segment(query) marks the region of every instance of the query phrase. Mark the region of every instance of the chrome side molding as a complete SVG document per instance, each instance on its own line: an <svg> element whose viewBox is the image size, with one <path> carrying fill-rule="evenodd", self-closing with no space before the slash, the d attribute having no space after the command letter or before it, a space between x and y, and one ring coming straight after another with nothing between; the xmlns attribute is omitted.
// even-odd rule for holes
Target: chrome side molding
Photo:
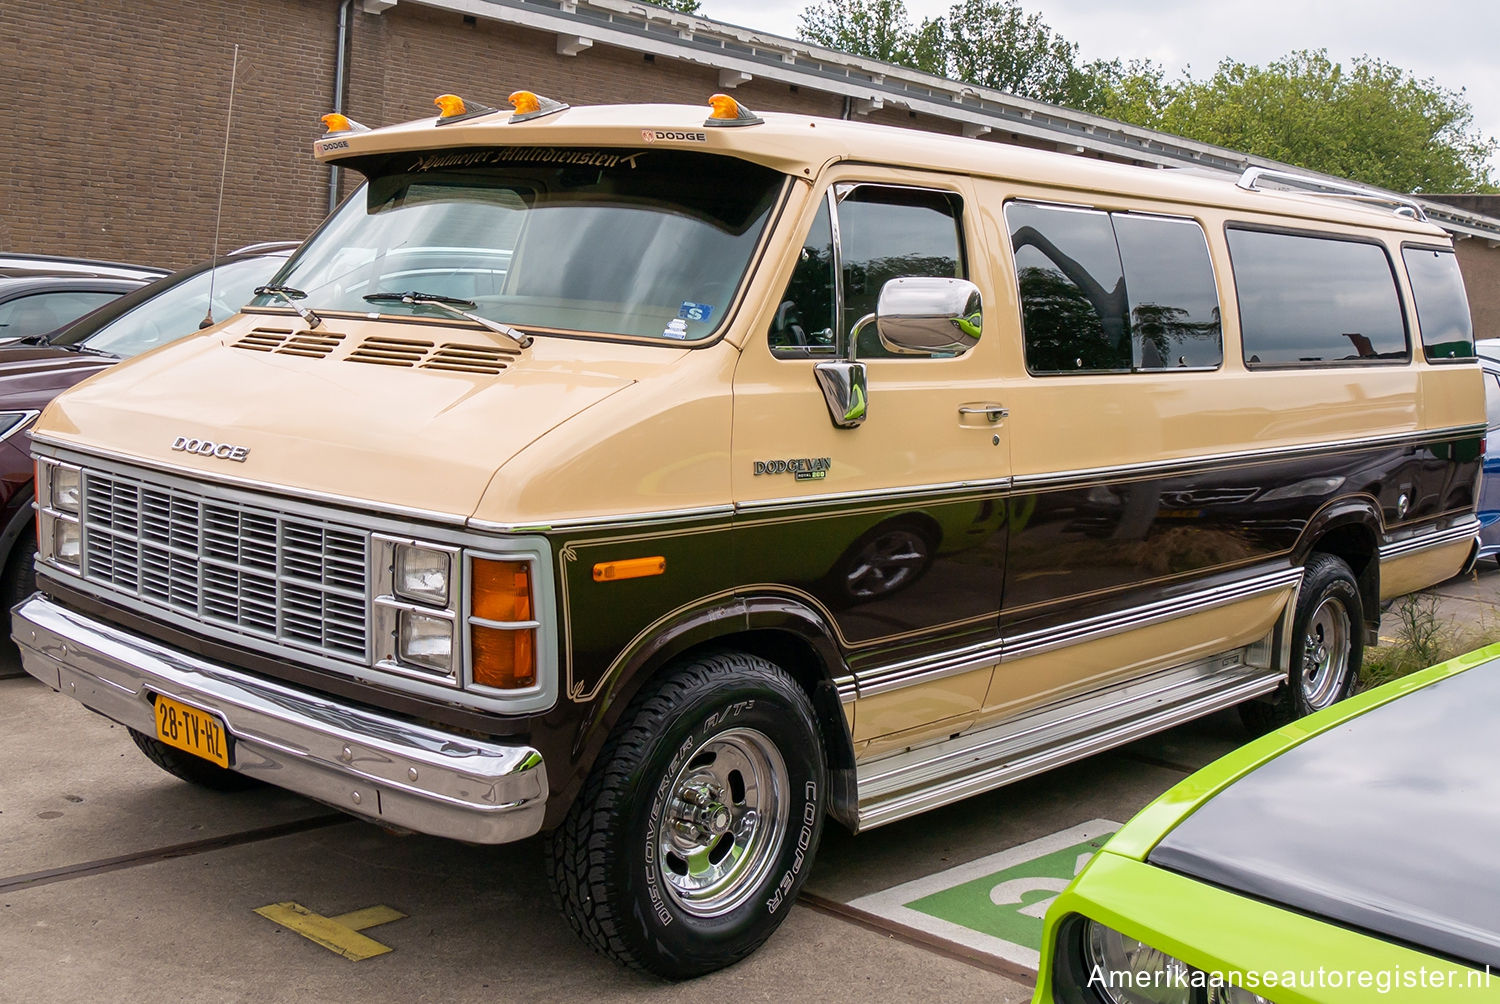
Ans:
<svg viewBox="0 0 1500 1004"><path fill-rule="evenodd" d="M1264 661L1265 641L1229 651L1104 690L1082 700L1066 700L977 731L858 763L858 832L879 826L997 788L1273 691L1286 678L1283 671L1254 665Z"/></svg>

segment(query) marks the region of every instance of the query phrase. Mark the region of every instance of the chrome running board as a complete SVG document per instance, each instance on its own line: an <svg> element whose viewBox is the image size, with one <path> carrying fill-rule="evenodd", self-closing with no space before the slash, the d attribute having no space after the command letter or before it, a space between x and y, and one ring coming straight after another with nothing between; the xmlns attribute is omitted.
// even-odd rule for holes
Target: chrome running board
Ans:
<svg viewBox="0 0 1500 1004"><path fill-rule="evenodd" d="M1283 681L1283 672L1250 664L1265 661L1265 641L1107 689L1085 699L1065 701L968 734L877 757L857 765L859 831L879 826L1026 778L1272 691Z"/></svg>

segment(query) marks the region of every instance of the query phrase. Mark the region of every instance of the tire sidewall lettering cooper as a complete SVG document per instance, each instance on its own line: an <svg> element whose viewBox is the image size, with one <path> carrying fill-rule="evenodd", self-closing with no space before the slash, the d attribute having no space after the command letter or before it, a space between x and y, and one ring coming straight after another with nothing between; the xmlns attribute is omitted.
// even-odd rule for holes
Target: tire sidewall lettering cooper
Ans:
<svg viewBox="0 0 1500 1004"><path fill-rule="evenodd" d="M641 853L629 855L644 872L645 894L641 905L662 938L674 927L684 931L673 938L686 938L685 951L692 952L690 940L703 936L705 926L715 928L714 935L734 939L751 926L755 916L775 915L808 867L824 816L821 778L807 776L809 766L801 751L781 732L779 719L796 713L779 700L768 701L759 696L728 699L699 720L675 747L671 760L650 791L650 800L637 831ZM672 798L671 785L686 758L709 739L731 727L755 728L777 743L791 776L793 795L788 806L790 818L778 849L774 886L769 883L760 897L749 899L730 913L706 920L683 913L662 884L655 843L657 827Z"/></svg>

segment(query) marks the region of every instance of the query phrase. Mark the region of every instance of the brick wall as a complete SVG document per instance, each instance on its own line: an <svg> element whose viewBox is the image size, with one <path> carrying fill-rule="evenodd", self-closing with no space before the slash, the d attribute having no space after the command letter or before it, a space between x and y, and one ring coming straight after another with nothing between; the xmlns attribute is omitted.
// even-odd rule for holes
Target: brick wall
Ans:
<svg viewBox="0 0 1500 1004"><path fill-rule="evenodd" d="M102 257L179 267L207 257L212 247L234 43L241 46L225 183L221 249L263 239L302 237L324 211L327 171L310 161L309 144L319 131L317 119L331 101L334 5L324 0L159 0L98 0L88 3L5 0L0 12L0 105L6 110L8 181L0 221L0 249Z"/></svg>

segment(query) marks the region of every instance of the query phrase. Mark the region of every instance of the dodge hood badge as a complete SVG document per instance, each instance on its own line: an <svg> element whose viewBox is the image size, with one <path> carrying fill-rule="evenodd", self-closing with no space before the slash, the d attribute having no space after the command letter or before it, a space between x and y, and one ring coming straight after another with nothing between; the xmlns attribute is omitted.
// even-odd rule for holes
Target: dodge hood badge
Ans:
<svg viewBox="0 0 1500 1004"><path fill-rule="evenodd" d="M198 438L179 436L173 442L171 448L175 451L187 452L203 456L244 463L250 451L248 447L231 445Z"/></svg>

